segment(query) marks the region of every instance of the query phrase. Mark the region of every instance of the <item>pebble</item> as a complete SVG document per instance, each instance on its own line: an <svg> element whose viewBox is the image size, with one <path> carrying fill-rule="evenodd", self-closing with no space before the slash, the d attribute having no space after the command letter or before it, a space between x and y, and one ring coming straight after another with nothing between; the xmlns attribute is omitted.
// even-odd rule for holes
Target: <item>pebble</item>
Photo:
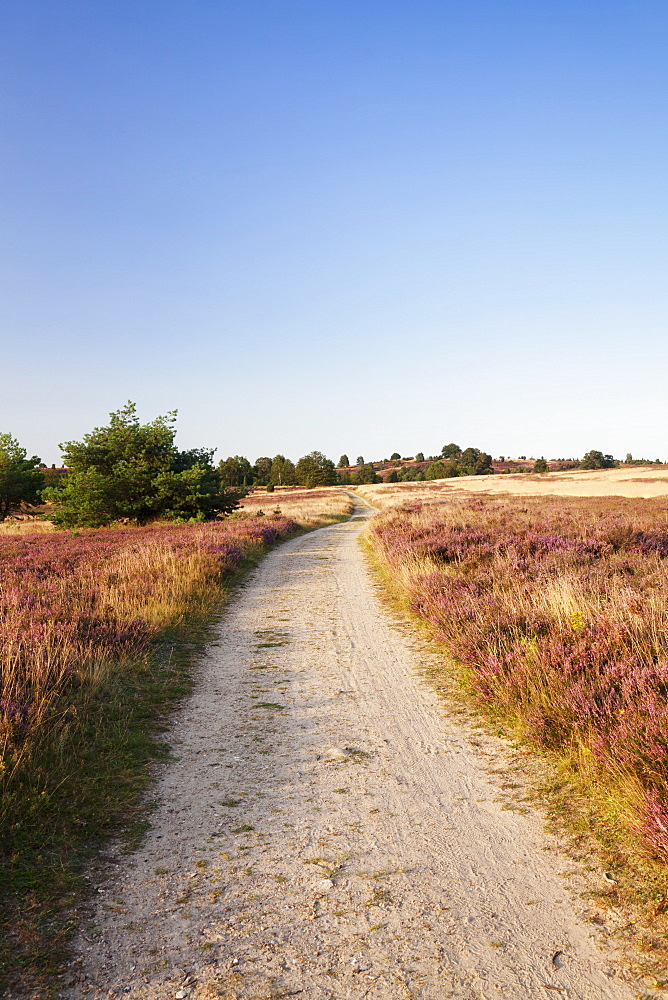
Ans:
<svg viewBox="0 0 668 1000"><path fill-rule="evenodd" d="M317 882L317 887L322 891L328 891L334 887L334 884L332 880L327 878L323 878Z"/></svg>

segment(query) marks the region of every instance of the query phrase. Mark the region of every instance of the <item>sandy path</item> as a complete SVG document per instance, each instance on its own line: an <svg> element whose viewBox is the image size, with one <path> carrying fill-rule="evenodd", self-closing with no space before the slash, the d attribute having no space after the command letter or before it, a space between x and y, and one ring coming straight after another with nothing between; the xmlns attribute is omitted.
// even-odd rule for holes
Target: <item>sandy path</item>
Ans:
<svg viewBox="0 0 668 1000"><path fill-rule="evenodd" d="M158 789L161 802L145 847L131 859L122 859L100 893L100 903L80 941L80 972L67 997L123 995L146 998L365 998L369 1000L567 996L587 1000L629 1000L636 993L617 977L602 930L578 916L564 885L564 870L575 866L551 850L538 818L504 808L500 786L508 764L501 745L487 738L474 748L459 724L445 718L432 691L416 676L417 652L379 606L358 545L358 532L370 508L357 508L357 519L293 540L269 554L225 614L218 641L208 650L196 692L175 725L174 742L180 759L165 770Z"/></svg>

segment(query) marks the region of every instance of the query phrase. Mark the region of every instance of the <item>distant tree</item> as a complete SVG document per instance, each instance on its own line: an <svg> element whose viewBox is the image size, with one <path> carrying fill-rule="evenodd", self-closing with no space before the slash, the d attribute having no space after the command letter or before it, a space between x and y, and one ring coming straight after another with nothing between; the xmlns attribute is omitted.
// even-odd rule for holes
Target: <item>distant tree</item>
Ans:
<svg viewBox="0 0 668 1000"><path fill-rule="evenodd" d="M341 455L338 464L338 468L350 467L350 463L349 458L345 453Z"/></svg>
<svg viewBox="0 0 668 1000"><path fill-rule="evenodd" d="M351 485L351 476L350 472L346 469L341 469L336 472L337 480L338 485Z"/></svg>
<svg viewBox="0 0 668 1000"><path fill-rule="evenodd" d="M359 466L364 465L364 457L360 455L360 456L357 457L356 461L356 465Z"/></svg>
<svg viewBox="0 0 668 1000"><path fill-rule="evenodd" d="M397 461L401 460L401 455L397 452L393 452L390 458L390 461Z"/></svg>
<svg viewBox="0 0 668 1000"><path fill-rule="evenodd" d="M314 451L300 458L295 467L295 477L297 483L309 488L332 485L336 483L337 477L333 462L322 453L318 451Z"/></svg>
<svg viewBox="0 0 668 1000"><path fill-rule="evenodd" d="M269 457L266 456L257 458L253 468L253 472L256 484L262 486L266 486L271 477L272 459Z"/></svg>
<svg viewBox="0 0 668 1000"><path fill-rule="evenodd" d="M248 487L252 485L254 481L254 477L253 468L248 459L243 456L236 455L220 461L218 464L218 471L221 477L221 483L227 487Z"/></svg>
<svg viewBox="0 0 668 1000"><path fill-rule="evenodd" d="M526 460L526 455L522 455L518 456L519 461L520 460Z"/></svg>
<svg viewBox="0 0 668 1000"><path fill-rule="evenodd" d="M415 457L415 460L419 462L423 462L425 460L424 455L422 452L418 452Z"/></svg>
<svg viewBox="0 0 668 1000"><path fill-rule="evenodd" d="M274 492L275 488L274 483L270 481L266 486L266 492Z"/></svg>
<svg viewBox="0 0 668 1000"><path fill-rule="evenodd" d="M279 454L272 459L270 474L270 483L278 486L295 485L295 467L292 461Z"/></svg>
<svg viewBox="0 0 668 1000"><path fill-rule="evenodd" d="M442 449L441 454L443 458L456 458L460 456L462 452L459 446L454 443L446 444Z"/></svg>
<svg viewBox="0 0 668 1000"><path fill-rule="evenodd" d="M400 480L396 469L392 469L386 477L385 482L392 483L396 483Z"/></svg>
<svg viewBox="0 0 668 1000"><path fill-rule="evenodd" d="M415 477L415 481L419 481L422 482L426 480L426 476L425 476L424 472L420 471L416 473Z"/></svg>
<svg viewBox="0 0 668 1000"><path fill-rule="evenodd" d="M413 467L409 466L404 468L397 473L399 482L410 482L415 481L417 474L417 470Z"/></svg>
<svg viewBox="0 0 668 1000"><path fill-rule="evenodd" d="M351 478L352 483L356 485L372 484L378 482L378 477L372 464L362 464L360 468L355 472Z"/></svg>
<svg viewBox="0 0 668 1000"><path fill-rule="evenodd" d="M625 462L628 464L632 463L633 459L633 457L631 453L627 453L626 455Z"/></svg>
<svg viewBox="0 0 668 1000"><path fill-rule="evenodd" d="M535 461L533 468L533 473L545 473L549 472L549 467L547 461L542 457Z"/></svg>
<svg viewBox="0 0 668 1000"><path fill-rule="evenodd" d="M427 466L424 473L427 480L433 480L446 478L448 474L448 466L443 461L436 461Z"/></svg>
<svg viewBox="0 0 668 1000"><path fill-rule="evenodd" d="M616 467L617 463L612 455L604 455L601 451L591 450L584 455L579 468L591 470L596 469L611 468Z"/></svg>
<svg viewBox="0 0 668 1000"><path fill-rule="evenodd" d="M143 525L153 519L182 520L207 520L235 509L244 491L224 488L219 471L211 465L213 451L204 449L179 452L174 445L176 411L157 418L151 423L142 425L137 418L135 405L129 402L124 408L111 414L109 426L96 428L79 442L71 441L60 446L69 471L59 484L43 490L43 497L56 505L51 517L56 525L98 527L120 520L131 520Z"/></svg>
<svg viewBox="0 0 668 1000"><path fill-rule="evenodd" d="M8 515L26 507L35 506L41 502L40 491L44 485L44 476L40 468L40 460L38 456L27 457L27 452L10 433L0 433L0 521L4 521Z"/></svg>
<svg viewBox="0 0 668 1000"><path fill-rule="evenodd" d="M459 475L483 475L493 473L492 462L492 456L475 448L466 448L460 455L458 459Z"/></svg>

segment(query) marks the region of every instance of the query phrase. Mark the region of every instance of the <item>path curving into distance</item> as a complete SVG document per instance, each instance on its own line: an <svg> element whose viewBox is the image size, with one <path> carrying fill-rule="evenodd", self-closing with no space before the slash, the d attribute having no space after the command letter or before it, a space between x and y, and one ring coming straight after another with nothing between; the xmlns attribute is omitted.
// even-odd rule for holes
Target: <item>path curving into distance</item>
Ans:
<svg viewBox="0 0 668 1000"><path fill-rule="evenodd" d="M205 655L195 693L175 721L172 740L178 758L163 771L158 788L159 802L145 846L130 858L120 855L78 940L80 971L62 996L76 998L117 994L151 1000L218 997L263 1000L297 995L305 1000L415 1000L570 997L580 1000L628 1000L638 993L621 979L601 928L579 916L568 892L563 869L575 869L543 832L540 817L511 810L500 788L509 765L502 744L485 736L474 747L470 730L446 716L434 693L420 677L417 645L392 622L377 599L357 538L372 509L358 505L352 520L294 539L269 553L225 612L217 639Z"/></svg>

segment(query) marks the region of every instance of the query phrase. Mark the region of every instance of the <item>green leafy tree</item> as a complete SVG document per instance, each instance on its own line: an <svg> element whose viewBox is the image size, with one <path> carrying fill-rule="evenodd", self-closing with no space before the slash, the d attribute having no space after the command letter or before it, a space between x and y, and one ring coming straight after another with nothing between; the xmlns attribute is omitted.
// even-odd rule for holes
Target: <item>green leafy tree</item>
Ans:
<svg viewBox="0 0 668 1000"><path fill-rule="evenodd" d="M390 458L390 461L400 461L401 459L401 455L397 452L393 452Z"/></svg>
<svg viewBox="0 0 668 1000"><path fill-rule="evenodd" d="M579 468L586 469L594 469L613 468L618 465L612 455L604 455L601 451L591 450L584 455Z"/></svg>
<svg viewBox="0 0 668 1000"><path fill-rule="evenodd" d="M41 503L40 491L44 485L44 476L40 468L40 460L37 456L27 457L27 452L10 433L0 433L0 521L4 521L7 516L25 507L30 507Z"/></svg>
<svg viewBox="0 0 668 1000"><path fill-rule="evenodd" d="M443 458L457 458L462 455L462 451L460 447L454 443L449 443L451 444L444 445L442 449L441 454Z"/></svg>
<svg viewBox="0 0 668 1000"><path fill-rule="evenodd" d="M338 464L338 468L350 467L350 463L349 458L345 453L341 455Z"/></svg>
<svg viewBox="0 0 668 1000"><path fill-rule="evenodd" d="M459 475L484 475L493 473L492 462L492 456L483 452L476 448L466 448L461 454L458 459Z"/></svg>
<svg viewBox="0 0 668 1000"><path fill-rule="evenodd" d="M352 483L356 485L372 484L378 482L378 477L372 464L366 463L368 464L362 464L358 470L353 475L351 479Z"/></svg>
<svg viewBox="0 0 668 1000"><path fill-rule="evenodd" d="M358 456L356 460L356 464L357 466L361 466L365 464L364 461L364 457L360 455L361 456Z"/></svg>
<svg viewBox="0 0 668 1000"><path fill-rule="evenodd" d="M279 454L272 459L269 482L275 486L295 485L295 464L284 456Z"/></svg>
<svg viewBox="0 0 668 1000"><path fill-rule="evenodd" d="M543 456L535 461L533 469L533 473L549 473L549 467L547 462Z"/></svg>
<svg viewBox="0 0 668 1000"><path fill-rule="evenodd" d="M270 457L265 456L257 459L253 471L255 477L255 481L258 485L265 486L267 485L271 478L272 460Z"/></svg>
<svg viewBox="0 0 668 1000"><path fill-rule="evenodd" d="M430 464L425 470L425 478L428 480L433 480L446 478L448 474L448 464L441 461L437 461Z"/></svg>
<svg viewBox="0 0 668 1000"><path fill-rule="evenodd" d="M392 469L388 474L385 481L389 483L395 483L399 482L399 477L398 473L396 469Z"/></svg>
<svg viewBox="0 0 668 1000"><path fill-rule="evenodd" d="M204 448L178 452L174 444L176 411L160 417L148 424L140 425L133 402L111 415L109 425L95 429L80 441L70 441L60 446L69 472L58 485L45 489L42 496L56 505L51 517L55 524L67 527L100 527L119 520L129 520L143 525L151 520L207 520L235 509L244 491L224 488L220 473L211 463L213 452Z"/></svg>
<svg viewBox="0 0 668 1000"><path fill-rule="evenodd" d="M336 484L337 478L334 463L319 451L313 451L299 459L295 468L295 477L298 484L310 488L332 485Z"/></svg>
<svg viewBox="0 0 668 1000"><path fill-rule="evenodd" d="M415 457L415 460L419 462L423 462L425 460L424 455L424 453L420 452L418 452Z"/></svg>
<svg viewBox="0 0 668 1000"><path fill-rule="evenodd" d="M221 477L222 484L227 487L243 488L252 486L255 477L252 466L248 459L243 456L236 455L220 461L218 464L218 471Z"/></svg>

